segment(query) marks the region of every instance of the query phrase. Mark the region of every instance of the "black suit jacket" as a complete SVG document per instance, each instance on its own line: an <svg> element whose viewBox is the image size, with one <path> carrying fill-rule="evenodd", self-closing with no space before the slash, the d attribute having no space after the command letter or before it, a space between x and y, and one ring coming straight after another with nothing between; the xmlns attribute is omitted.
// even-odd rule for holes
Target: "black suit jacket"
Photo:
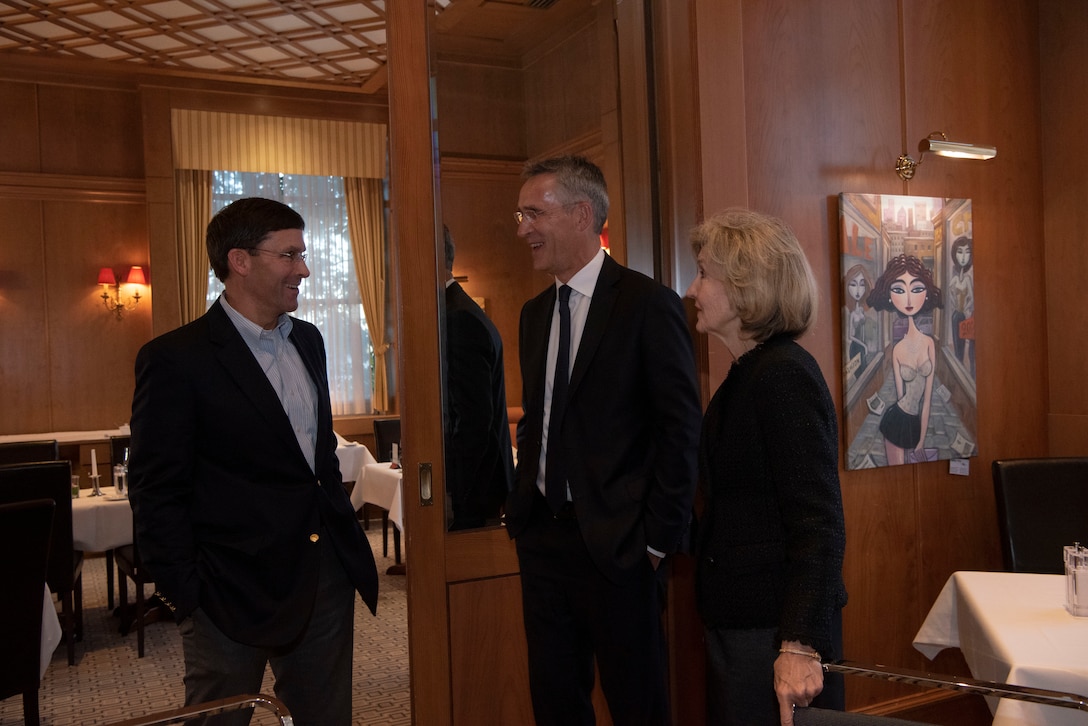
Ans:
<svg viewBox="0 0 1088 726"><path fill-rule="evenodd" d="M148 342L138 353L131 425L130 494L141 557L179 622L200 606L229 637L254 646L275 647L291 642L305 627L314 602L320 559L313 537L324 531L335 547L349 577L372 611L377 607L377 575L373 556L343 487L336 455L323 342L319 331L309 323L294 319L291 337L317 389L318 413L315 472L311 471L273 387L218 301L202 318Z"/></svg>
<svg viewBox="0 0 1088 726"><path fill-rule="evenodd" d="M618 583L646 557L646 546L667 554L676 551L689 523L696 482L696 459L701 413L692 342L681 301L672 290L606 257L594 290L588 316L571 373L568 402L560 437L548 445L562 447L579 527L593 561L608 578ZM515 487L506 504L508 533L514 538L525 529L537 492L536 484L542 440L547 347L556 294L554 284L522 307L519 335L524 414L517 427L518 459Z"/></svg>
<svg viewBox="0 0 1088 726"><path fill-rule="evenodd" d="M501 338L493 323L456 281L446 288L445 299L448 418L446 422L446 484L453 498L454 529L484 526L487 519L497 518L513 482L513 458L506 404L503 346Z"/></svg>

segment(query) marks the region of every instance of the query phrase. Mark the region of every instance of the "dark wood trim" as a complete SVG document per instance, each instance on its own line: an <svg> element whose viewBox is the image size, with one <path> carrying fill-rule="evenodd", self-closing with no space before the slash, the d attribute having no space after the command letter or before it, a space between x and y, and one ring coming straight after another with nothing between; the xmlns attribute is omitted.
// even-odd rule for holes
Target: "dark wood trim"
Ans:
<svg viewBox="0 0 1088 726"><path fill-rule="evenodd" d="M0 172L0 197L49 201L103 202L141 204L146 201L146 186L144 179L126 179L58 174L48 174L17 172Z"/></svg>

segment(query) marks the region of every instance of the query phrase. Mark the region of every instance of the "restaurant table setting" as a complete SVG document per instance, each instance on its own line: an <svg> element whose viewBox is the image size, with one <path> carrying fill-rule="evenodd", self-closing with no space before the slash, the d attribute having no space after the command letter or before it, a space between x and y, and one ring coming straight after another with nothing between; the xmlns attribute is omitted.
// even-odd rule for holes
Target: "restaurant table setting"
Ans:
<svg viewBox="0 0 1088 726"><path fill-rule="evenodd" d="M390 521L403 533L403 515L402 468L393 468L390 462L372 462L364 465L361 469L351 494L352 504L357 511L366 502L387 510Z"/></svg>
<svg viewBox="0 0 1088 726"><path fill-rule="evenodd" d="M343 482L349 482L356 481L363 465L368 463L372 463L376 461L367 447L357 442L348 440L336 433L337 445L336 451Z"/></svg>
<svg viewBox="0 0 1088 726"><path fill-rule="evenodd" d="M931 660L944 648L955 647L960 649L974 678L1085 695L1088 691L1088 618L1076 617L1068 607L1067 576L1023 573L962 571L954 573L946 583L913 641L915 648ZM1008 699L989 699L995 726L1088 726L1088 712Z"/></svg>
<svg viewBox="0 0 1088 726"><path fill-rule="evenodd" d="M104 552L125 545L131 544L133 540L132 511L127 496L112 486L99 487L100 496L95 496L87 490L81 490L80 496L72 499L73 547L86 552Z"/></svg>

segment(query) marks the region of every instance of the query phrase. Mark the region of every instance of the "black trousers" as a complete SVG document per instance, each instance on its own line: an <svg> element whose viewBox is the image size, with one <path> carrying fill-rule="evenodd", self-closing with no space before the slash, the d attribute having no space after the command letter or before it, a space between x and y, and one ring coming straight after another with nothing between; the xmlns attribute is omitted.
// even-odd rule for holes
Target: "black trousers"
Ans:
<svg viewBox="0 0 1088 726"><path fill-rule="evenodd" d="M777 628L743 630L720 628L707 628L705 632L707 663L707 726L778 726L780 722L778 701L774 690L773 665L778 656ZM824 689L810 705L818 708L845 711L844 677L842 673L826 673L824 677ZM822 654L827 661L842 659L842 623L840 611L833 623L832 637L835 644L834 652Z"/></svg>
<svg viewBox="0 0 1088 726"><path fill-rule="evenodd" d="M531 694L537 726L592 726L597 723L591 702L595 664L614 726L667 726L669 719L666 661L656 574L647 556L645 562L622 583L609 582L594 565L585 546L575 513L569 507L558 517L553 516L542 495L538 498L531 523L516 541L521 569L524 618L528 645Z"/></svg>

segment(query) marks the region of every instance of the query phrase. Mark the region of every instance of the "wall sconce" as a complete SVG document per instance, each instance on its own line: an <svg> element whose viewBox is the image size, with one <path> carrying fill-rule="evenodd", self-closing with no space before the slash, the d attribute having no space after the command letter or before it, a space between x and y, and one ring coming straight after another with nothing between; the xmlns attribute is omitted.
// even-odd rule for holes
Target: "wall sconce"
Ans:
<svg viewBox="0 0 1088 726"><path fill-rule="evenodd" d="M994 158L997 152L996 147L990 146L948 141L946 135L942 132L934 132L918 143L919 158L916 162L911 156L905 154L898 157L895 169L899 176L906 181L913 178L916 168L921 164L925 153L931 153L946 157L984 160Z"/></svg>
<svg viewBox="0 0 1088 726"><path fill-rule="evenodd" d="M129 271L123 283L118 281L112 268L106 267L101 268L98 277L98 284L103 285L103 291L101 295L105 308L116 315L116 319L120 322L124 311L132 310L138 305L141 298L139 289L134 290L132 296L127 300L122 299L120 289L122 284L147 285L147 280L143 268L139 266L132 266Z"/></svg>

